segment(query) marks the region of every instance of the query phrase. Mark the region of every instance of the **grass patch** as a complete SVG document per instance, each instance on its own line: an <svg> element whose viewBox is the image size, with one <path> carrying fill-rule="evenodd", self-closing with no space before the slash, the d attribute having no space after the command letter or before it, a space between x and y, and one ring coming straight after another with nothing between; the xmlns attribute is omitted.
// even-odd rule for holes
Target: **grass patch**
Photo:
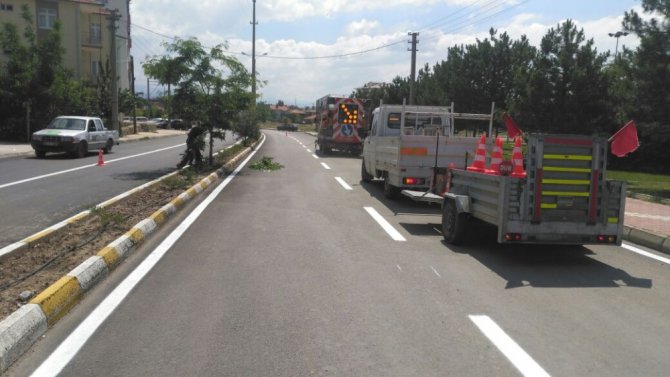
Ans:
<svg viewBox="0 0 670 377"><path fill-rule="evenodd" d="M117 225L121 224L124 220L123 215L119 213L112 212L105 208L94 207L90 210L92 214L99 217L101 225L104 227L111 223Z"/></svg>
<svg viewBox="0 0 670 377"><path fill-rule="evenodd" d="M628 191L650 195L663 198L670 199L670 175L643 173L636 172L616 171L609 170L606 175L609 179L625 181L628 185Z"/></svg>
<svg viewBox="0 0 670 377"><path fill-rule="evenodd" d="M185 190L191 186L194 182L198 173L190 167L185 169L180 170L179 173L166 178L161 181L161 184L170 189L174 189Z"/></svg>
<svg viewBox="0 0 670 377"><path fill-rule="evenodd" d="M276 162L274 162L272 157L264 156L263 155L262 159L257 161L250 165L250 168L255 170L262 171L275 171L283 168L284 166Z"/></svg>

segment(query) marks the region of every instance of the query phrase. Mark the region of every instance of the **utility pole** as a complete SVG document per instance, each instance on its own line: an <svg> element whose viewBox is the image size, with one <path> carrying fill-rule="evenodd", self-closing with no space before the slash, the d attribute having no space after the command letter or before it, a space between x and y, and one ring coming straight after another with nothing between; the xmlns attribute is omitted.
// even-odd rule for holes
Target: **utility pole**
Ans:
<svg viewBox="0 0 670 377"><path fill-rule="evenodd" d="M253 16L251 24L252 24L252 91L253 101L252 103L255 108L256 100L256 58L255 45L256 25L258 24L256 21L256 0L252 0L253 2Z"/></svg>
<svg viewBox="0 0 670 377"><path fill-rule="evenodd" d="M133 126L134 134L137 134L136 113L136 106L135 85L134 63L134 58L131 54L130 58L131 70L131 85L132 83L131 90L132 97L133 111Z"/></svg>
<svg viewBox="0 0 670 377"><path fill-rule="evenodd" d="M110 21L110 33L111 45L110 49L111 81L111 112L112 112L111 116L112 128L119 131L119 136L122 136L122 127L120 127L118 119L118 88L117 65L116 42L117 21L121 18L118 9L114 9L108 18Z"/></svg>
<svg viewBox="0 0 670 377"><path fill-rule="evenodd" d="M147 95L148 111L150 116L152 115L152 111L150 93L150 85L149 78L147 78Z"/></svg>
<svg viewBox="0 0 670 377"><path fill-rule="evenodd" d="M418 42L417 40L418 32L410 32L407 34L412 36L411 45L412 46L410 50L408 50L412 52L411 59L410 92L409 105L415 105L416 90L415 85L416 87L416 73L415 75L416 67L416 53L417 51L416 46Z"/></svg>

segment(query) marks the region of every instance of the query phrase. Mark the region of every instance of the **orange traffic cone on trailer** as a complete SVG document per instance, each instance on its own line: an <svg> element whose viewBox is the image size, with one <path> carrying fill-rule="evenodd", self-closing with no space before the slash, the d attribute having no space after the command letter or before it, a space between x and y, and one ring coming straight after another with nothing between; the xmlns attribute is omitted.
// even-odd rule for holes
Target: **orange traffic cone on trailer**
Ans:
<svg viewBox="0 0 670 377"><path fill-rule="evenodd" d="M519 137L515 138L515 143L512 154L513 170L511 176L518 178L526 178L527 173L524 169L523 164L523 158L521 144L521 138Z"/></svg>
<svg viewBox="0 0 670 377"><path fill-rule="evenodd" d="M494 175L500 175L501 171L500 167L502 163L503 156L502 139L496 137L491 158L490 169L487 173Z"/></svg>
<svg viewBox="0 0 670 377"><path fill-rule="evenodd" d="M103 158L103 150L101 149L99 149L98 158L97 166L102 166L106 165Z"/></svg>
<svg viewBox="0 0 670 377"><path fill-rule="evenodd" d="M472 164L467 167L467 171L480 172L484 173L487 169L486 168L486 133L483 133L478 143L474 160Z"/></svg>

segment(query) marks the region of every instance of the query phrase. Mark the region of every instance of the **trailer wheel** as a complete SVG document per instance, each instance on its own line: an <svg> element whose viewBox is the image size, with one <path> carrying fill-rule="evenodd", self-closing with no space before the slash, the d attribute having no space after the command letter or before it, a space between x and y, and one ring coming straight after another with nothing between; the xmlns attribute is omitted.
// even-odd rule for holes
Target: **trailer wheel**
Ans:
<svg viewBox="0 0 670 377"><path fill-rule="evenodd" d="M385 176L384 179L384 190L383 188L384 196L388 199L393 200L397 200L400 196L400 188L397 187L389 183L389 181L388 176Z"/></svg>
<svg viewBox="0 0 670 377"><path fill-rule="evenodd" d="M363 160L362 159L361 175L361 179L362 181L367 183L372 181L373 177L373 176L366 171L365 165L365 161Z"/></svg>
<svg viewBox="0 0 670 377"><path fill-rule="evenodd" d="M442 229L445 242L455 245L458 245L462 243L465 237L465 233L469 215L466 213L458 213L455 202L455 200L446 198L444 205L442 219Z"/></svg>

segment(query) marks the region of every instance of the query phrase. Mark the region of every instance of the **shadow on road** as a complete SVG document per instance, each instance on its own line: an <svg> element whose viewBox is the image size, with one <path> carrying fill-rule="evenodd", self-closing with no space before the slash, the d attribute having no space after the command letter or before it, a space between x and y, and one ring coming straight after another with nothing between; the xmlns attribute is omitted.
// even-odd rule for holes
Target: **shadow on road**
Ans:
<svg viewBox="0 0 670 377"><path fill-rule="evenodd" d="M463 246L448 245L442 240L443 244L453 252L468 254L507 281L506 289L523 287L576 288L607 287L612 288L624 287L647 288L652 288L652 280L633 276L621 269L614 267L592 258L595 253L589 248L582 246L560 245L534 245L530 244L504 245L496 243L496 228L487 224L474 224Z"/></svg>
<svg viewBox="0 0 670 377"><path fill-rule="evenodd" d="M111 176L115 179L127 181L150 181L158 178L175 171L175 168L164 168L162 169L153 170L145 171L140 171L122 174L114 174Z"/></svg>

